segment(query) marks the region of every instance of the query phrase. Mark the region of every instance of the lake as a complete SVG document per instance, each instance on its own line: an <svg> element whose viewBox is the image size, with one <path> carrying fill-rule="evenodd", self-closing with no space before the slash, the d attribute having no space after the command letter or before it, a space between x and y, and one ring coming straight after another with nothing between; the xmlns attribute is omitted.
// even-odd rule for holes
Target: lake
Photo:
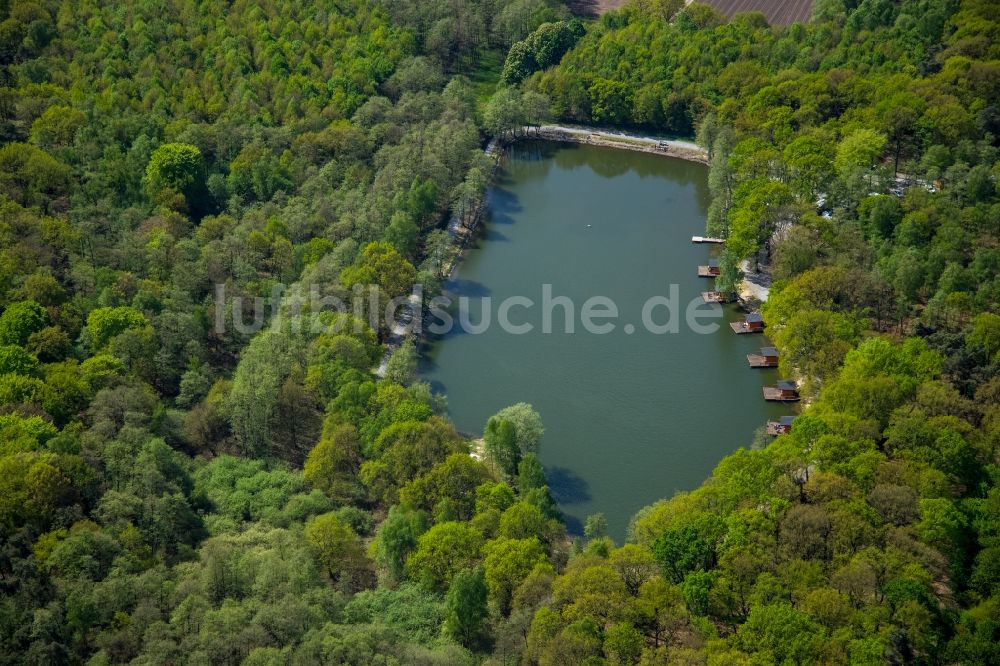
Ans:
<svg viewBox="0 0 1000 666"><path fill-rule="evenodd" d="M717 247L692 244L690 236L703 234L708 202L707 169L702 165L654 155L581 145L530 141L514 146L488 195L488 214L473 245L445 290L451 298L469 297L469 322L479 323L486 309L493 321L481 334L454 329L432 341L421 362L421 376L447 397L450 416L460 431L479 436L489 416L516 401L530 402L540 414L546 429L540 452L553 493L572 532L579 533L588 514L604 512L612 535L620 544L633 513L658 499L699 486L723 456L751 443L755 429L790 409L762 401L761 386L778 378L774 370L750 370L744 357L768 342L761 335L735 336L726 323L744 315L735 306L699 305L698 312L715 312L719 319L704 317L694 323L720 325L714 333L697 333L686 324L685 311L713 282L696 276L697 265L706 263ZM643 325L642 311L651 297L670 297L673 284L679 332L654 331ZM603 334L584 331L581 314L585 301L596 296L608 297L618 307L618 319L591 319L598 324L614 323L614 330ZM550 332L543 331L543 285L551 285L551 297L567 296L574 308L574 333L566 332L565 307L553 306ZM500 303L512 296L524 297L507 310L512 325L533 325L531 332L513 334L497 324ZM648 316L658 326L670 319L669 308L654 300Z"/></svg>

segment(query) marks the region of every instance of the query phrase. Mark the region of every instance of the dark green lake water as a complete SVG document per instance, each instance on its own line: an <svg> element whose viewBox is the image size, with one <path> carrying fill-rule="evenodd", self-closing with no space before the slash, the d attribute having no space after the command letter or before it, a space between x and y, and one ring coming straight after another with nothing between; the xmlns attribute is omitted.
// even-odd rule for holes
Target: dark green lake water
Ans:
<svg viewBox="0 0 1000 666"><path fill-rule="evenodd" d="M553 492L575 532L589 513L604 512L613 538L620 542L634 513L645 505L699 485L723 456L751 442L755 429L789 409L763 402L760 386L777 378L774 371L750 370L744 356L767 342L762 336L735 336L726 323L742 316L734 306L701 306L701 311L721 310L720 329L710 334L695 334L684 322L684 308L713 282L696 277L696 265L706 263L715 248L691 244L691 235L703 234L708 200L706 167L659 156L578 145L528 142L512 149L488 197L488 220L446 291L453 297L471 297L471 322L481 322L480 297L490 297L493 325L478 335L455 330L434 341L423 358L422 376L448 398L450 416L461 431L480 434L488 417L509 404L526 400L539 411L546 428L540 451ZM647 332L640 315L647 298L670 295L670 285L677 285L681 324L678 334ZM619 307L615 330L607 335L584 332L579 315L583 302L595 295L610 297ZM562 308L554 308L552 334L542 332L542 287L550 283L553 296L568 296L575 302L576 332L567 335ZM527 296L536 306L509 310L512 323L534 323L534 331L517 336L495 324L499 303L509 296ZM669 317L661 307L652 316L660 324ZM636 327L633 335L624 331L629 322Z"/></svg>

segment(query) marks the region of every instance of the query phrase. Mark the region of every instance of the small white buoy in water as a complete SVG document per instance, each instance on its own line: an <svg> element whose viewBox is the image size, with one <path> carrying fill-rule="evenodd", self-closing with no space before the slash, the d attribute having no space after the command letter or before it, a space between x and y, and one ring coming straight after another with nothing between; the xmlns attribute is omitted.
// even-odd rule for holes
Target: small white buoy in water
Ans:
<svg viewBox="0 0 1000 666"><path fill-rule="evenodd" d="M588 228L592 226L591 224L587 224L587 226Z"/></svg>

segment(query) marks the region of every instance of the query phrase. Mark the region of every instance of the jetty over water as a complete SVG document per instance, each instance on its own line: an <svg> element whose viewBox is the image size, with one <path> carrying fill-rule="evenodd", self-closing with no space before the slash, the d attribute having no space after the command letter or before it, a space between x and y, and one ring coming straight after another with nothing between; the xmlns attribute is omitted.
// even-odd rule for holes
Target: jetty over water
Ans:
<svg viewBox="0 0 1000 666"><path fill-rule="evenodd" d="M702 300L706 303L717 303L721 304L735 302L737 299L736 293L731 292L711 291L701 292Z"/></svg>
<svg viewBox="0 0 1000 666"><path fill-rule="evenodd" d="M789 380L779 380L775 386L771 387L763 387L763 393L764 399L768 401L787 402L798 402L800 398L796 382Z"/></svg>
<svg viewBox="0 0 1000 666"><path fill-rule="evenodd" d="M777 421L771 421L767 422L766 427L767 435L776 436L790 432L793 424L796 418L795 416L783 416Z"/></svg>
<svg viewBox="0 0 1000 666"><path fill-rule="evenodd" d="M751 368L773 368L778 366L779 358L776 348L772 347L762 347L759 354L748 354L747 359Z"/></svg>
<svg viewBox="0 0 1000 666"><path fill-rule="evenodd" d="M708 278L720 276L720 268L717 260L710 260L708 265L704 265L698 266L698 277L704 277Z"/></svg>
<svg viewBox="0 0 1000 666"><path fill-rule="evenodd" d="M720 238L697 236L692 236L692 242L696 243L724 244L725 240Z"/></svg>
<svg viewBox="0 0 1000 666"><path fill-rule="evenodd" d="M747 315L744 321L731 322L730 325L733 331L738 334L745 334L762 333L764 329L764 321L760 314L755 312Z"/></svg>

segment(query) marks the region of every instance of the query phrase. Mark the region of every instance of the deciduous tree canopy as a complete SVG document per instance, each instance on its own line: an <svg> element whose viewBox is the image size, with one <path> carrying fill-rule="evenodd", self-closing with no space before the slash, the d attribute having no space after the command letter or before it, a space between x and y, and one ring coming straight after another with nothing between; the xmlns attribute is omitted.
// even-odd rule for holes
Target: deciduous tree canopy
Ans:
<svg viewBox="0 0 1000 666"><path fill-rule="evenodd" d="M995 663L999 661L1000 495L996 487L1000 386L1000 253L997 249L1000 45L995 4L984 0L817 3L812 23L774 29L754 14L725 21L707 5L641 1L582 24L549 0L165 2L38 2L0 2L0 660L25 664L795 663ZM465 218L482 199L493 164L481 149L491 135L509 138L551 117L696 137L710 151L708 232L727 237L719 287L736 286L742 261L771 270L775 279L763 311L786 373L802 378L810 404L787 435L723 458L707 483L641 510L621 548L608 538L598 513L571 543L545 479L542 418L525 402L503 409L484 425L486 458L444 418L444 404L415 373L416 346L401 346L383 379L374 374L390 330L368 316L421 281L434 296L453 253L444 220L453 212ZM346 315L324 310L359 285L379 285L383 300Z"/></svg>

